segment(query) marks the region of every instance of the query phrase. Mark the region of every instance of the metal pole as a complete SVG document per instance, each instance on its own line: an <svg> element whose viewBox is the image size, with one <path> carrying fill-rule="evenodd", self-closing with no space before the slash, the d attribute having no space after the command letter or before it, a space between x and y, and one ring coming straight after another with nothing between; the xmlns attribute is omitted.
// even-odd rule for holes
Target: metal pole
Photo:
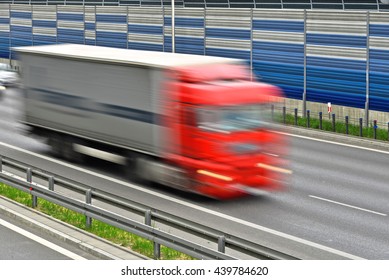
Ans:
<svg viewBox="0 0 389 280"><path fill-rule="evenodd" d="M49 190L54 191L54 177L52 176L51 175L48 179L48 184L49 186L48 185Z"/></svg>
<svg viewBox="0 0 389 280"><path fill-rule="evenodd" d="M363 119L361 118L359 118L359 136L362 137L363 135Z"/></svg>
<svg viewBox="0 0 389 280"><path fill-rule="evenodd" d="M374 133L373 136L374 134L374 139L377 139L377 128L378 128L377 124L377 120L374 120L374 125L373 130L374 128L373 133Z"/></svg>
<svg viewBox="0 0 389 280"><path fill-rule="evenodd" d="M218 251L222 253L225 253L225 243L226 239L225 236L220 236L218 239Z"/></svg>
<svg viewBox="0 0 389 280"><path fill-rule="evenodd" d="M146 210L145 213L145 224L149 226L151 226L151 210Z"/></svg>
<svg viewBox="0 0 389 280"><path fill-rule="evenodd" d="M160 257L160 244L156 242L153 242L153 251L155 259L159 259ZM151 226L152 218L152 214L151 210L146 210L145 213L145 224L149 226Z"/></svg>
<svg viewBox="0 0 389 280"><path fill-rule="evenodd" d="M337 131L336 130L335 118L335 114L332 114L332 124L333 132Z"/></svg>
<svg viewBox="0 0 389 280"><path fill-rule="evenodd" d="M250 71L250 79L252 82L253 78L253 45L253 9L250 9L251 22L250 23L251 27L250 36Z"/></svg>
<svg viewBox="0 0 389 280"><path fill-rule="evenodd" d="M298 120L297 122L298 116L298 110L296 107L294 110L295 124L296 127L298 122Z"/></svg>
<svg viewBox="0 0 389 280"><path fill-rule="evenodd" d="M156 259L160 259L161 252L161 248L160 244L154 242L154 258Z"/></svg>
<svg viewBox="0 0 389 280"><path fill-rule="evenodd" d="M27 168L26 176L27 182L32 183L32 172L31 168ZM31 193L32 203L32 208L36 208L38 204L37 200L37 196L36 196L32 194ZM30 187L30 192L34 190L32 189L34 188Z"/></svg>
<svg viewBox="0 0 389 280"><path fill-rule="evenodd" d="M2 171L2 167L3 157L0 156L0 174Z"/></svg>
<svg viewBox="0 0 389 280"><path fill-rule="evenodd" d="M345 116L346 131L347 136L349 133L349 117L347 116Z"/></svg>
<svg viewBox="0 0 389 280"><path fill-rule="evenodd" d="M369 41L370 33L369 29L370 27L370 13L371 12L367 11L366 20L366 32L367 34L366 39L367 37L366 46L366 92L365 111L365 123L367 127L369 123L369 97L370 91L369 93L370 75L370 50L369 52L370 44L370 39Z"/></svg>
<svg viewBox="0 0 389 280"><path fill-rule="evenodd" d="M171 23L172 45L172 53L175 53L175 0L171 0L171 10L172 8L171 15Z"/></svg>
<svg viewBox="0 0 389 280"><path fill-rule="evenodd" d="M303 57L304 61L304 79L303 98L303 112L305 118L306 111L307 87L307 12L305 8L304 13L304 59Z"/></svg>
<svg viewBox="0 0 389 280"><path fill-rule="evenodd" d="M204 29L203 36L203 42L204 46L203 51L203 55L206 55L206 31L205 33L207 24L206 22L207 20L207 15L206 10L207 12L205 0L204 1L203 18L204 18L203 25L203 31Z"/></svg>
<svg viewBox="0 0 389 280"><path fill-rule="evenodd" d="M9 60L9 64L11 64L12 55L11 50L11 4L9 4L9 33L8 44L9 56L8 54Z"/></svg>
<svg viewBox="0 0 389 280"><path fill-rule="evenodd" d="M90 189L89 188L86 192L86 197L85 199L87 204L91 204L92 202L92 190ZM92 226L92 218L88 216L86 216L86 227L89 228Z"/></svg>
<svg viewBox="0 0 389 280"><path fill-rule="evenodd" d="M322 125L323 113L321 112L319 112L319 129L322 130Z"/></svg>
<svg viewBox="0 0 389 280"><path fill-rule="evenodd" d="M307 110L307 127L310 128L310 110Z"/></svg>
<svg viewBox="0 0 389 280"><path fill-rule="evenodd" d="M283 123L286 124L286 108L284 105L283 110Z"/></svg>

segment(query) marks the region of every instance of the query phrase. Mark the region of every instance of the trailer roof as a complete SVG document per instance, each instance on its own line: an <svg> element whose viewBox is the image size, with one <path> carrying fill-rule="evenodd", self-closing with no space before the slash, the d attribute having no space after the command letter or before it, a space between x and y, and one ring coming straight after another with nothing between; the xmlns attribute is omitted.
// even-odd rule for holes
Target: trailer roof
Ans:
<svg viewBox="0 0 389 280"><path fill-rule="evenodd" d="M213 63L236 63L241 60L236 59L210 56L194 55L186 54L149 51L145 51L96 46L73 44L60 44L58 45L28 46L29 47L17 47L12 49L22 53L27 53L39 55L89 60L125 64L137 65L145 67L150 67L163 68L196 65L201 65Z"/></svg>

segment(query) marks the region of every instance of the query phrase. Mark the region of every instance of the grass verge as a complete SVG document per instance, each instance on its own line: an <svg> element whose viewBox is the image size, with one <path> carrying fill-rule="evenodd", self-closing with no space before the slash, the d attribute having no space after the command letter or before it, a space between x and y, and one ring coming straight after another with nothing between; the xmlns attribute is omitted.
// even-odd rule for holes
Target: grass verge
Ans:
<svg viewBox="0 0 389 280"><path fill-rule="evenodd" d="M323 119L322 122L322 129L320 130L334 132L344 134L347 132L346 124L342 122L335 122L335 132L333 129L332 121L327 120ZM388 141L389 134L387 129L376 128L376 140ZM374 139L374 127L362 127L362 137ZM358 125L348 124L348 135L356 136L360 136L360 129ZM320 120L315 118L310 117L310 124L309 128L314 129L320 129ZM297 119L297 126L304 127L308 127L308 121L307 117L300 117L300 115ZM285 125L295 125L295 119L294 115L286 114L285 121ZM281 115L275 115L274 120L279 123L284 123L283 116Z"/></svg>
<svg viewBox="0 0 389 280"><path fill-rule="evenodd" d="M150 241L128 232L93 219L92 226L89 228L86 227L86 220L85 216L73 211L57 205L38 197L38 206L36 210L40 211L57 219L89 232L114 243L123 246L150 258L153 258L153 242ZM6 197L24 205L31 207L32 203L31 195L1 183L0 184L0 195ZM182 253L166 247L161 246L161 259L166 260L193 260L194 258Z"/></svg>

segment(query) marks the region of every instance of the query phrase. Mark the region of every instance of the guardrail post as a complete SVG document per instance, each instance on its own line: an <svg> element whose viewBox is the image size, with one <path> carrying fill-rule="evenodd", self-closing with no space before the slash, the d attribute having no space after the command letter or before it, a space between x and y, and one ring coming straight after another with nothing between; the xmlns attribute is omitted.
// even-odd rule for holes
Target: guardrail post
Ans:
<svg viewBox="0 0 389 280"><path fill-rule="evenodd" d="M145 223L146 225L151 226L151 210L146 210L145 215Z"/></svg>
<svg viewBox="0 0 389 280"><path fill-rule="evenodd" d="M361 118L359 118L359 136L362 137L363 137L363 119Z"/></svg>
<svg viewBox="0 0 389 280"><path fill-rule="evenodd" d="M161 253L161 245L158 243L154 242L154 258L156 259L160 259Z"/></svg>
<svg viewBox="0 0 389 280"><path fill-rule="evenodd" d="M2 171L2 166L3 158L4 157L0 156L0 174ZM388 122L388 126L389 128L389 124Z"/></svg>
<svg viewBox="0 0 389 280"><path fill-rule="evenodd" d="M160 259L160 244L156 242L153 242L154 254L154 258L156 259ZM146 210L145 213L145 224L149 226L151 226L152 219L151 210Z"/></svg>
<svg viewBox="0 0 389 280"><path fill-rule="evenodd" d="M322 125L323 117L323 113L321 112L319 112L319 129L322 130Z"/></svg>
<svg viewBox="0 0 389 280"><path fill-rule="evenodd" d="M345 116L345 119L346 131L347 136L349 133L349 117L347 116Z"/></svg>
<svg viewBox="0 0 389 280"><path fill-rule="evenodd" d="M284 105L283 110L283 123L286 124L286 108Z"/></svg>
<svg viewBox="0 0 389 280"><path fill-rule="evenodd" d="M86 202L87 204L91 204L92 202L92 189L88 189L87 191L86 189ZM86 215L85 214L86 218L86 227L89 228L92 226L92 218Z"/></svg>
<svg viewBox="0 0 389 280"><path fill-rule="evenodd" d="M378 128L377 124L377 120L374 120L374 125L373 129L375 129L373 131L374 139L377 139L377 128Z"/></svg>
<svg viewBox="0 0 389 280"><path fill-rule="evenodd" d="M307 127L310 128L310 110L307 110Z"/></svg>
<svg viewBox="0 0 389 280"><path fill-rule="evenodd" d="M297 126L298 120L297 121L298 117L298 110L296 107L294 110L294 122L295 126Z"/></svg>
<svg viewBox="0 0 389 280"><path fill-rule="evenodd" d="M26 173L26 179L28 183L32 183L32 172L31 168L27 168ZM37 196L33 195L34 194L31 194L32 202L32 208L36 208L38 204L37 200ZM31 188L30 186L30 193L33 189L32 186Z"/></svg>
<svg viewBox="0 0 389 280"><path fill-rule="evenodd" d="M335 118L335 114L332 114L332 127L334 133L336 131Z"/></svg>
<svg viewBox="0 0 389 280"><path fill-rule="evenodd" d="M218 241L218 251L222 253L225 253L225 242L226 240L225 236L219 236Z"/></svg>
<svg viewBox="0 0 389 280"><path fill-rule="evenodd" d="M388 142L389 140L389 121L387 125L388 125Z"/></svg>
<svg viewBox="0 0 389 280"><path fill-rule="evenodd" d="M275 107L274 109L274 104L271 104L271 117L273 122L274 120L274 111Z"/></svg>
<svg viewBox="0 0 389 280"><path fill-rule="evenodd" d="M49 190L54 191L54 177L52 176L51 175L48 179L48 186Z"/></svg>

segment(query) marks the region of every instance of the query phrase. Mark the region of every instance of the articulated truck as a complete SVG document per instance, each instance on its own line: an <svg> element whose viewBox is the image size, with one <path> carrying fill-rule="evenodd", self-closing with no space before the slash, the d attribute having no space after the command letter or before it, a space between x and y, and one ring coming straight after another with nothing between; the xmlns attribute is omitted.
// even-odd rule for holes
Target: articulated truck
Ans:
<svg viewBox="0 0 389 280"><path fill-rule="evenodd" d="M219 199L226 199L247 195L261 194L283 189L285 178L290 174L285 157L287 145L285 135L275 132L271 125L271 104L279 102L283 92L277 87L269 84L253 81L249 68L242 60L219 57L121 49L107 47L67 44L21 47L15 48L21 64L22 82L24 93L24 113L21 121L29 127L29 132L45 138L53 153L68 160L80 160L85 155L103 158L124 165L132 177Z"/></svg>

